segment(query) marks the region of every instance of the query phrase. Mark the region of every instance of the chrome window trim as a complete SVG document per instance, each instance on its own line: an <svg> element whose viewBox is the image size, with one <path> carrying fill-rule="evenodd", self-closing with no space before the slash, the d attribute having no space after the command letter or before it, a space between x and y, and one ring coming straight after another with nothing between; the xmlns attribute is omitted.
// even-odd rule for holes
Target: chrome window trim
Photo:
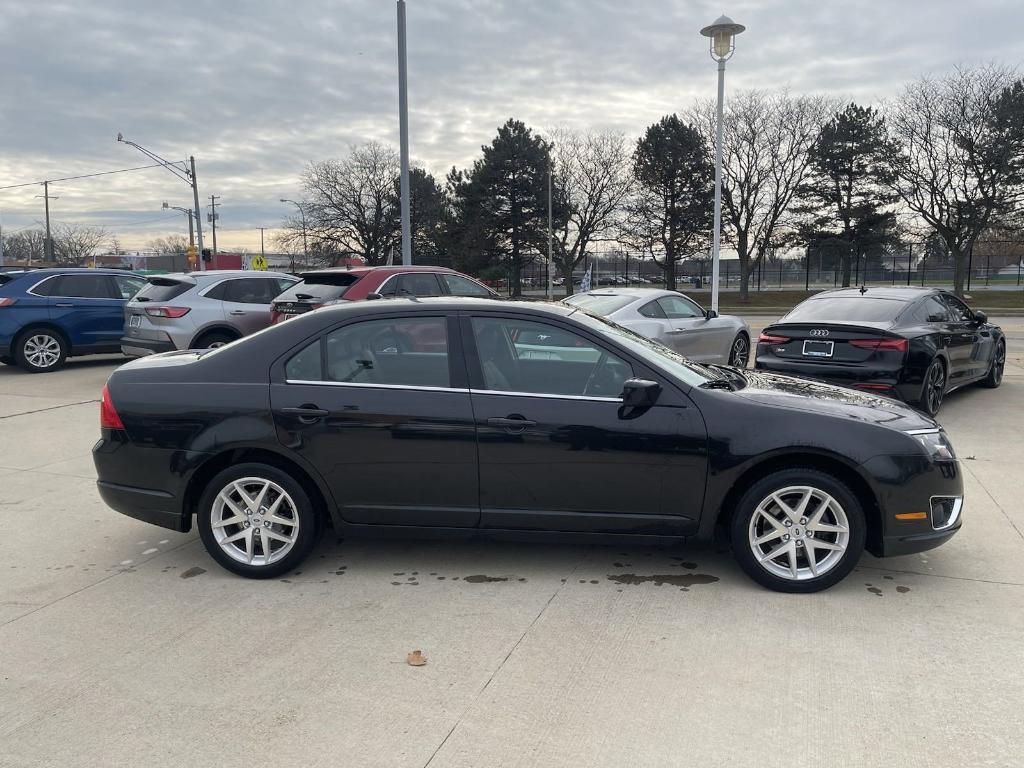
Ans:
<svg viewBox="0 0 1024 768"><path fill-rule="evenodd" d="M444 297L450 295L439 291L443 290L440 284L439 276L444 273L425 270L416 270L407 272L399 272L389 276L382 282L374 292L379 294L387 298L382 292L385 287L393 280L396 280L404 275L413 274L429 274L435 276L435 280L437 280L439 293L434 295L429 295L407 294L416 298L429 298ZM402 294L397 293L397 287L393 298L403 298Z"/></svg>
<svg viewBox="0 0 1024 768"><path fill-rule="evenodd" d="M128 301L120 297L88 297L74 296L52 295L42 295L34 293L34 289L40 285L50 280L55 280L67 275L65 274L58 274L54 275L49 275L26 289L26 293L38 298L49 299L69 299L88 300L109 301L111 300ZM105 272L98 275L87 275L90 276L113 277Z"/></svg>
<svg viewBox="0 0 1024 768"><path fill-rule="evenodd" d="M466 388L438 387L430 386L387 384L351 382L338 382L323 380L298 380L286 379L285 384L330 386L337 387L352 387L372 389L451 392L468 394L470 390Z"/></svg>
<svg viewBox="0 0 1024 768"><path fill-rule="evenodd" d="M539 398L590 401L599 402L611 402L622 403L622 398L614 398L578 395L572 395L552 393L542 393L509 391L478 389L469 389L474 394L481 394Z"/></svg>

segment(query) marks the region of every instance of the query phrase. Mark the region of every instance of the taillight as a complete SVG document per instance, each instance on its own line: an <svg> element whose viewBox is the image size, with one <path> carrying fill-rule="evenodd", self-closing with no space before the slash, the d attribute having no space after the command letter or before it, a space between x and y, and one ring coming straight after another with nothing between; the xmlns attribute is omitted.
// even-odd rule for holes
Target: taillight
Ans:
<svg viewBox="0 0 1024 768"><path fill-rule="evenodd" d="M893 351L906 352L909 347L909 342L906 338L892 339L850 339L847 343L857 348L875 351Z"/></svg>
<svg viewBox="0 0 1024 768"><path fill-rule="evenodd" d="M121 419L114 406L110 397L108 386L105 384L102 389L100 415L100 422L101 428L116 430L123 430L124 426Z"/></svg>
<svg viewBox="0 0 1024 768"><path fill-rule="evenodd" d="M158 306L156 307L146 307L145 311L148 315L156 317L175 318L180 318L189 312L191 308L187 307Z"/></svg>
<svg viewBox="0 0 1024 768"><path fill-rule="evenodd" d="M791 340L787 337L769 334L762 332L758 338L758 344L783 344L787 343Z"/></svg>
<svg viewBox="0 0 1024 768"><path fill-rule="evenodd" d="M18 301L14 298L0 298L0 308L12 306Z"/></svg>

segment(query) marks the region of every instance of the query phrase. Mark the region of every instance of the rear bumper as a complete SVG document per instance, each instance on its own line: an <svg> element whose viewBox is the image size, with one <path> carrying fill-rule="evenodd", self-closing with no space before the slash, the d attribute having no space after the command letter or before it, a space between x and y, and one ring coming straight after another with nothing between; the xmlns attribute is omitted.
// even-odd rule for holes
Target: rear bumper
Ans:
<svg viewBox="0 0 1024 768"><path fill-rule="evenodd" d="M175 345L170 340L162 341L152 340L130 337L122 337L120 341L122 354L131 357L139 357L176 350Z"/></svg>
<svg viewBox="0 0 1024 768"><path fill-rule="evenodd" d="M755 369L764 371L813 380L829 384L856 389L890 397L894 397L908 402L913 400L914 392L909 390L904 384L901 370L864 368L851 366L845 367L786 360L775 357L766 357L758 356L755 360Z"/></svg>
<svg viewBox="0 0 1024 768"><path fill-rule="evenodd" d="M191 519L182 514L180 501L172 494L164 491L129 486L98 480L97 485L101 497L106 504L116 511L138 520L180 532L187 532L191 527Z"/></svg>

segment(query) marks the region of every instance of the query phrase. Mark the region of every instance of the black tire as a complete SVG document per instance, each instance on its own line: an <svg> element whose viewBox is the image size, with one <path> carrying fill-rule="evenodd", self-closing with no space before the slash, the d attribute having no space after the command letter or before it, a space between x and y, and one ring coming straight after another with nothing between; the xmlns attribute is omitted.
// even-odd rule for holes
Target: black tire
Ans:
<svg viewBox="0 0 1024 768"><path fill-rule="evenodd" d="M917 403L919 409L931 417L937 416L943 400L947 383L947 369L941 358L935 357L926 371Z"/></svg>
<svg viewBox="0 0 1024 768"><path fill-rule="evenodd" d="M7 365L15 365L16 363L13 357L7 356L0 356L0 364Z"/></svg>
<svg viewBox="0 0 1024 768"><path fill-rule="evenodd" d="M731 538L734 555L740 566L754 581L771 590L790 593L811 593L827 589L845 578L857 564L864 549L866 526L863 508L855 495L843 481L829 473L810 468L794 468L775 472L755 482L740 498L731 520ZM757 545L751 541L763 535L775 534L776 527L762 527L763 517L757 510L764 503L771 503L772 494L799 487L829 495L838 505L845 518L846 539L841 541L843 533L822 530L808 531L802 522L812 518L825 499L812 496L808 508L811 516L793 520L782 530L788 538L784 541L780 538ZM819 522L838 529L843 519L828 505ZM788 568L779 561L796 563L797 578L780 576L777 571ZM806 554L808 548L824 572L815 577ZM789 547L782 554L763 563L761 557L776 550L776 546ZM826 544L833 546L844 544L844 550L823 549ZM768 506L773 514L780 508ZM790 491L796 500L800 492ZM784 493L783 501L790 502ZM794 553L790 561L789 551Z"/></svg>
<svg viewBox="0 0 1024 768"><path fill-rule="evenodd" d="M1006 350L1005 339L1000 339L996 345L993 356L993 360L987 375L979 384L983 387L995 389L1000 386L1003 376L1005 364Z"/></svg>
<svg viewBox="0 0 1024 768"><path fill-rule="evenodd" d="M730 349L728 364L739 368L746 368L750 358L750 341L748 335L742 332L737 334L732 343Z"/></svg>
<svg viewBox="0 0 1024 768"><path fill-rule="evenodd" d="M219 347L237 340L238 336L222 331L214 331L202 335L194 342L191 348L196 349L207 349Z"/></svg>
<svg viewBox="0 0 1024 768"><path fill-rule="evenodd" d="M30 328L20 334L15 341L13 349L15 362L25 371L31 373L47 373L56 371L63 367L67 359L69 348L68 342L62 334L52 329L45 328Z"/></svg>
<svg viewBox="0 0 1024 768"><path fill-rule="evenodd" d="M272 578L288 572L305 560L318 540L322 527L320 516L302 485L280 468L261 463L243 463L223 470L210 480L201 497L197 511L197 523L202 541L211 557L227 570L248 578ZM256 535L262 524L281 535L289 536L295 530L260 519L259 514L266 514L266 507L261 507L252 515L246 514L244 523L218 526L219 535L214 529L213 517L224 520L223 513L233 514L218 498L222 491L229 491L237 507L245 512L246 506L232 486L233 482L247 480L241 487L248 491L268 481L284 491L287 496L279 509L281 517L297 520L294 540L286 554L275 559L282 546L281 542L263 537L262 531ZM257 561L263 558L262 541L270 542L271 558L268 565ZM229 538L241 533L240 542L218 542L218 535ZM253 565L244 561L246 550L254 553ZM278 494L272 488L267 494L268 500L276 500ZM246 546L246 530L252 530L250 545ZM289 501L293 509L287 509Z"/></svg>

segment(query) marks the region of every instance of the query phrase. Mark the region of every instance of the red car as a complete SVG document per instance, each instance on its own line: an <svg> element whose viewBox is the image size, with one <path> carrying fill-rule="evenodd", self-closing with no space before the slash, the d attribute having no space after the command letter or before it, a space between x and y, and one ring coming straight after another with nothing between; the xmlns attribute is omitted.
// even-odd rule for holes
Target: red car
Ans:
<svg viewBox="0 0 1024 768"><path fill-rule="evenodd" d="M323 306L340 301L356 301L374 298L412 296L439 296L446 295L500 299L500 295L477 280L448 268L423 266L388 266L384 267L360 267L327 269L302 273L302 280L277 297L271 304L272 324Z"/></svg>

